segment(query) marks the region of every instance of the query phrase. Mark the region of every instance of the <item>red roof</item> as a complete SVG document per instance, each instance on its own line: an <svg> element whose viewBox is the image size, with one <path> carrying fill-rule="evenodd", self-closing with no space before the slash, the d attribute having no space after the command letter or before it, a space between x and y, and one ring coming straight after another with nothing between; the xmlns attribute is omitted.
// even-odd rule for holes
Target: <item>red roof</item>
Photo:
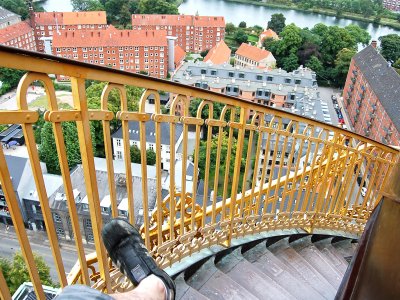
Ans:
<svg viewBox="0 0 400 300"><path fill-rule="evenodd" d="M167 46L166 31L162 30L154 31L121 30L117 30L115 27L111 26L105 30L80 30L70 31L64 30L60 31L60 34L54 34L53 39L53 47L93 47L130 46Z"/></svg>
<svg viewBox="0 0 400 300"><path fill-rule="evenodd" d="M102 24L107 25L106 15L106 11L86 11L84 12L35 12L35 23L38 25L77 25L98 24Z"/></svg>
<svg viewBox="0 0 400 300"><path fill-rule="evenodd" d="M276 32L271 29L268 29L266 30L259 35L264 37L262 38L264 39L269 38L278 39L278 34L277 36Z"/></svg>
<svg viewBox="0 0 400 300"><path fill-rule="evenodd" d="M243 42L236 52L236 54L250 59L258 62L268 57L271 53L271 52L259 48L248 44Z"/></svg>
<svg viewBox="0 0 400 300"><path fill-rule="evenodd" d="M204 16L182 15L168 15L136 14L132 14L132 26L144 26L146 25L155 26L157 25L162 26L168 25L166 26L188 26L211 27L225 27L225 21L223 16Z"/></svg>
<svg viewBox="0 0 400 300"><path fill-rule="evenodd" d="M13 39L33 31L32 27L27 23L29 22L23 21L25 22L20 22L2 29L0 29L0 42L1 44L13 40Z"/></svg>
<svg viewBox="0 0 400 300"><path fill-rule="evenodd" d="M210 61L214 64L223 64L227 62L229 62L230 58L231 52L230 48L226 45L224 41L223 40L216 44L217 45L211 49L210 49L208 53L204 59L204 62Z"/></svg>
<svg viewBox="0 0 400 300"><path fill-rule="evenodd" d="M174 63L175 65L179 65L184 58L185 58L186 54L186 53L179 45L175 45L174 51L175 51Z"/></svg>

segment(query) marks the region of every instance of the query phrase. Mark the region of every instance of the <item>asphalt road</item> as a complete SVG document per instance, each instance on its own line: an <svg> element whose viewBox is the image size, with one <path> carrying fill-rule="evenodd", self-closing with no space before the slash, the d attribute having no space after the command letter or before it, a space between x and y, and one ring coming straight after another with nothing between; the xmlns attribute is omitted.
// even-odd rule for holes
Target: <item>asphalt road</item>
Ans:
<svg viewBox="0 0 400 300"><path fill-rule="evenodd" d="M18 240L10 234L7 237L2 231L2 235L0 237L0 256L11 260L15 252L20 251L20 248ZM50 246L45 244L37 244L31 243L31 245L33 252L38 254L43 257L46 263L50 268L50 275L54 281L59 282L56 269L55 269L51 251ZM64 264L65 272L68 273L76 263L78 257L75 251L69 249L61 248L61 252L62 258Z"/></svg>

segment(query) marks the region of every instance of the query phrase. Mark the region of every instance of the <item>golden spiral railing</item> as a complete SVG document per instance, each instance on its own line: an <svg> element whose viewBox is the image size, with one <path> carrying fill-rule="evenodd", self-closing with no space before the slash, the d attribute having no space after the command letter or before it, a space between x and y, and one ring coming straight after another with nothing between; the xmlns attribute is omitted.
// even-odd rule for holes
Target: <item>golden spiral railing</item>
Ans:
<svg viewBox="0 0 400 300"><path fill-rule="evenodd" d="M23 129L33 174L59 280L61 286L78 283L90 285L109 293L132 288L109 262L100 234L103 222L95 167L90 122L102 121L104 149L108 174L108 187L113 217L118 216L118 203L123 199L117 199L111 132L111 122L118 120L122 127L122 145L124 153L130 153L129 122L139 122L140 145L146 145L146 122L153 122L155 130L156 174L155 205L150 207L146 150L141 148L141 190L134 190L130 155L124 155L129 222L138 223L137 195L141 193L143 217L141 231L147 247L160 266L165 268L203 249L216 245L230 246L233 240L270 231L286 229L300 229L310 233L327 230L343 233L361 234L371 212L381 199L392 169L398 163L399 151L393 148L331 125L280 110L216 93L171 82L36 53L0 46L0 67L26 70L27 74L21 79L17 92L18 110L0 111L0 124L20 124ZM32 127L38 119L38 112L29 109L26 97L28 87L35 81L39 81L44 85L49 105L43 118L52 125L78 261L74 268L66 275L47 195ZM85 184L96 253L84 253L79 216L76 208L63 131L61 126L63 122L74 122L77 129ZM39 299L45 299L19 206L14 191L3 150L0 146L0 181L24 258L29 266L30 276ZM50 74L62 75L71 78L73 109L60 110ZM161 138L163 122L168 125L170 134L169 173L168 196L162 197L163 182ZM89 109L84 80L107 82L98 109ZM138 111L129 110L128 86L142 88L143 92L138 104ZM160 96L164 91L173 95L168 114L161 113ZM120 102L117 114L110 110L107 102L111 91L118 91ZM195 169L188 188L188 175L185 166L178 172L174 163L181 159L183 167L189 159ZM0 273L0 297L9 299L8 289ZM176 127L182 127L181 152L177 152ZM155 100L154 112L146 113L146 105L150 95ZM196 115L191 115L189 109L194 100L201 99ZM189 152L189 144L193 145L193 153Z"/></svg>

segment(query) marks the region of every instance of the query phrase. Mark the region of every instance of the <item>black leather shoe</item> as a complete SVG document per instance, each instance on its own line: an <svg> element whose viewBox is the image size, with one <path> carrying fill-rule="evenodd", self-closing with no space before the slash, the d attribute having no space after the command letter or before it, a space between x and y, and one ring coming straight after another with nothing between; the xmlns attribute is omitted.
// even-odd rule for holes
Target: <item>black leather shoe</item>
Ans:
<svg viewBox="0 0 400 300"><path fill-rule="evenodd" d="M102 233L103 241L112 261L120 270L124 274L130 279L132 283L136 286L145 278L150 275L153 274L160 278L164 283L167 291L167 300L175 300L176 289L174 281L169 276L166 272L159 268L154 260L149 253L138 230L125 220L120 218L112 219L112 220L104 226Z"/></svg>

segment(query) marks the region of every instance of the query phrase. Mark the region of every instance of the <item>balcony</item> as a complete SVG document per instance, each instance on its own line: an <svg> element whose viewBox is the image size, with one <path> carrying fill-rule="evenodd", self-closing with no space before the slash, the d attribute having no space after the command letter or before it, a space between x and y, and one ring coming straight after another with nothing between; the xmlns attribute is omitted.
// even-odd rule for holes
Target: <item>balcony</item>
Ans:
<svg viewBox="0 0 400 300"><path fill-rule="evenodd" d="M108 293L130 288L123 281L119 272L110 262L101 241L101 230L104 222L100 204L99 185L96 176L90 122L101 121L103 128L105 155L112 216L117 217L118 210L117 184L126 186L128 219L135 224L141 218L141 232L147 247L161 268L167 268L183 262L206 249L216 246L228 248L250 238L256 240L266 233L272 234L287 230L309 233L360 236L373 209L381 201L391 173L399 158L399 151L364 137L325 123L229 96L154 78L0 46L0 67L26 70L27 74L21 79L17 93L18 110L0 111L0 124L22 124L33 175L59 281L61 286L79 283L89 285ZM78 258L77 263L71 271L65 269L48 199L32 128L38 119L38 112L29 109L26 97L28 87L37 80L44 84L49 101L45 119L52 124L65 192L66 200ZM155 205L150 207L146 151L142 150L140 172L142 177L140 188L134 189L132 182L132 168L130 155L124 155L126 174L125 181L115 182L110 123L116 120L121 123L123 134L122 144L125 153L129 153L129 122L138 122L140 130L140 145L146 145L146 122L155 122L156 179ZM61 124L68 121L76 124L89 211L95 251L87 255L84 250L71 177ZM180 158L185 161L191 158L195 170L199 169L200 144L204 146L207 158L215 154L215 160L206 159L201 173L194 172L192 188L188 188L186 168L176 169L174 164L170 164L168 196L162 197L161 140L161 123L167 123L171 131L170 145L175 145L175 131L178 125L183 126L182 151ZM0 146L0 181L25 260L30 267L31 280L39 299L45 298L20 210L14 191L3 151ZM70 77L73 93L73 109L59 110L50 73ZM84 80L95 80L107 83L103 90L100 109L88 109ZM143 91L137 111L128 110L126 85L141 87ZM120 110L115 114L107 108L107 99L112 90L117 90L121 97ZM174 95L168 115L160 112L160 95L163 91ZM8 289L0 272L0 297L9 299ZM193 99L201 99L195 116L189 115L189 105ZM148 114L145 109L148 98L152 95L155 102L155 112ZM194 153L188 153L189 130L194 134ZM263 153L272 153L271 166L267 166L267 158L262 163L259 156ZM368 183L366 194L362 196L359 180ZM169 162L177 161L176 151L169 151ZM142 196L142 202L138 207L135 197L140 192ZM223 150L222 140L224 136L230 141ZM278 151L289 154L277 157ZM144 216L139 216L139 206ZM200 180L203 188L199 191Z"/></svg>

